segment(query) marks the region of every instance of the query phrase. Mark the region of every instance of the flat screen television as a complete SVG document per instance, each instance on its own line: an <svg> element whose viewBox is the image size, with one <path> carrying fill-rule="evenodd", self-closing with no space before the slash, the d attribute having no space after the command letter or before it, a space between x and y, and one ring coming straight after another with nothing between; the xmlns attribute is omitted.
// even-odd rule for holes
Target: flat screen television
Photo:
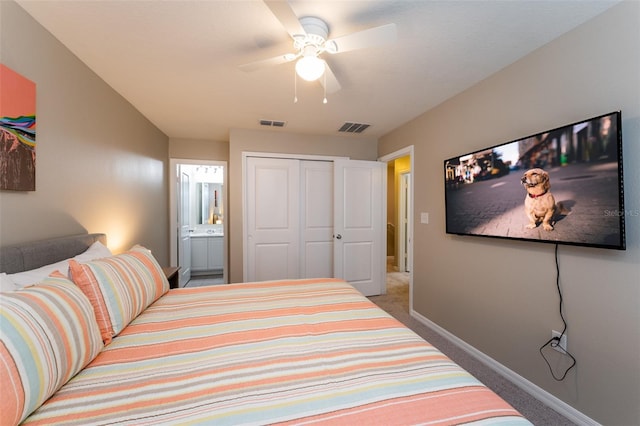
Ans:
<svg viewBox="0 0 640 426"><path fill-rule="evenodd" d="M625 250L625 222L622 151L621 112L616 111L508 142L446 159L444 163L446 230L448 234L469 235Z"/></svg>

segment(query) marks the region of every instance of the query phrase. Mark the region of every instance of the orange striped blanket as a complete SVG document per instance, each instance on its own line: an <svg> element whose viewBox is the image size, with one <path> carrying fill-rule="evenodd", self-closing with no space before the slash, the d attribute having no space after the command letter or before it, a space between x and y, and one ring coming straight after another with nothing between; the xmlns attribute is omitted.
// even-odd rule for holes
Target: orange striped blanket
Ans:
<svg viewBox="0 0 640 426"><path fill-rule="evenodd" d="M237 284L172 290L158 300L132 322L87 366L26 420L25 424L61 424L70 425L111 424L151 425L164 424L205 424L226 425L249 424L432 424L437 425L471 423L488 424L530 424L512 407L432 346L376 306L345 282L332 279Z"/></svg>

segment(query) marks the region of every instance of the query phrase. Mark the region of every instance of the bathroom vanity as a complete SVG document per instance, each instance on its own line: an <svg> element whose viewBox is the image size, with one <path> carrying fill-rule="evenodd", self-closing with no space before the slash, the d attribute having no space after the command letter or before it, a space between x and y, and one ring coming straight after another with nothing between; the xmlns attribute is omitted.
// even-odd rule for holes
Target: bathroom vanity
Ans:
<svg viewBox="0 0 640 426"><path fill-rule="evenodd" d="M191 234L191 271L193 275L218 274L222 273L224 264L223 249L223 233L209 232L201 232Z"/></svg>

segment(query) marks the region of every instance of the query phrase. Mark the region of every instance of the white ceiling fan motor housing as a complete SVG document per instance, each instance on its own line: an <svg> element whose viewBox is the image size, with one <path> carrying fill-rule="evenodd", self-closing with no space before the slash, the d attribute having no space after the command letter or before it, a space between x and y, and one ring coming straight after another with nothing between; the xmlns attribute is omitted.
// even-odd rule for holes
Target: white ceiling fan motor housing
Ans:
<svg viewBox="0 0 640 426"><path fill-rule="evenodd" d="M328 26L322 19L315 17L303 17L299 19L300 23L306 32L306 36L295 37L294 45L296 49L301 49L308 45L312 45L321 48L327 39L329 32Z"/></svg>

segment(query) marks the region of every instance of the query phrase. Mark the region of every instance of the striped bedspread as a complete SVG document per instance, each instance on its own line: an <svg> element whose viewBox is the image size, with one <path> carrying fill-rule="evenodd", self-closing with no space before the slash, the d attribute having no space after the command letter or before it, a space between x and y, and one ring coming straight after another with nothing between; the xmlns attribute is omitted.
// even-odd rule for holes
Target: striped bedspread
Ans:
<svg viewBox="0 0 640 426"><path fill-rule="evenodd" d="M204 424L227 425L256 424L437 424L529 424L518 412L437 350L372 303L349 285L340 280L324 279L253 283L171 290L138 317L84 369L27 419L25 424L62 424L69 425L114 424L150 425L165 424Z"/></svg>

